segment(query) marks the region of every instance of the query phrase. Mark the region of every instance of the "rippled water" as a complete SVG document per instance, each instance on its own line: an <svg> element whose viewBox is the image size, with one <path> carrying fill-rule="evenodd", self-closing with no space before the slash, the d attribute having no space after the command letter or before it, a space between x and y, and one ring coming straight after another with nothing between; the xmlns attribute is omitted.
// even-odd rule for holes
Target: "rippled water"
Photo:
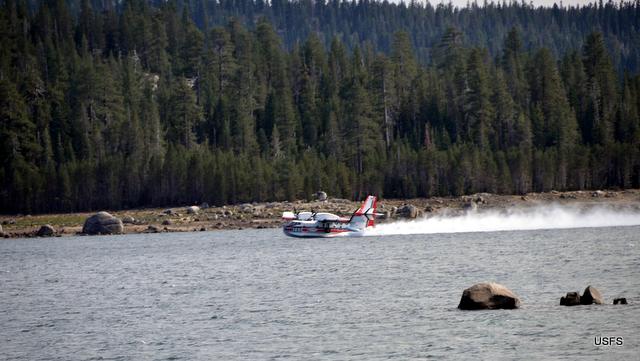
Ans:
<svg viewBox="0 0 640 361"><path fill-rule="evenodd" d="M280 230L259 230L41 239L0 240L0 360L58 360L83 359L152 360L236 359L259 360L283 358L308 360L461 358L536 359L564 358L633 359L640 353L640 227L416 235L330 239L294 239L283 236ZM509 287L523 299L522 309L467 312L456 310L462 290L479 281L496 281ZM625 296L631 304L627 306L558 307L559 299L567 291L581 291L589 284L598 288L610 304L614 297ZM595 347L595 336L623 336L623 346Z"/></svg>

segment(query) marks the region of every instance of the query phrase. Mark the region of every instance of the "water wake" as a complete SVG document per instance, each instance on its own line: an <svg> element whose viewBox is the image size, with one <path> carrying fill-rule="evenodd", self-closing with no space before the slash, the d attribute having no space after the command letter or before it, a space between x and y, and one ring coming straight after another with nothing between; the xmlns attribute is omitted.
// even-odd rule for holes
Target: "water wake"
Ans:
<svg viewBox="0 0 640 361"><path fill-rule="evenodd" d="M548 205L522 208L515 208L498 211L492 210L440 215L409 221L397 221L392 223L380 224L366 232L367 236L382 235L423 234L447 233L482 232L518 230L556 229L640 225L640 210L629 208L612 208L600 206L586 208L577 206Z"/></svg>

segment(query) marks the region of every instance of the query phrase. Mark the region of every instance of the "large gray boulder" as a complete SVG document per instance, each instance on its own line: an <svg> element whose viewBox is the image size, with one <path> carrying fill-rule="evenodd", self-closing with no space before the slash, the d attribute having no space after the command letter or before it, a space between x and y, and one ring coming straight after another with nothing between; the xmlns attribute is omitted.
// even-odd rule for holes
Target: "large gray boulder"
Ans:
<svg viewBox="0 0 640 361"><path fill-rule="evenodd" d="M520 299L510 290L504 286L496 283L480 283L474 285L471 287L464 290L458 307L459 309L466 310L497 309L512 309L519 308L521 303Z"/></svg>
<svg viewBox="0 0 640 361"><path fill-rule="evenodd" d="M601 294L598 290L593 287L589 285L584 291L582 296L580 298L580 303L583 305L589 305L594 303L600 305L605 303Z"/></svg>
<svg viewBox="0 0 640 361"><path fill-rule="evenodd" d="M85 222L83 228L82 233L91 235L102 234L118 234L123 233L124 229L122 221L118 218L106 212L98 212L98 213L88 218Z"/></svg>
<svg viewBox="0 0 640 361"><path fill-rule="evenodd" d="M317 201L327 201L328 197L326 192L322 191L318 191L317 193L316 191L315 197Z"/></svg>
<svg viewBox="0 0 640 361"><path fill-rule="evenodd" d="M54 235L55 235L56 231L55 228L48 224L41 226L39 230L37 231L36 235L40 237L50 237Z"/></svg>

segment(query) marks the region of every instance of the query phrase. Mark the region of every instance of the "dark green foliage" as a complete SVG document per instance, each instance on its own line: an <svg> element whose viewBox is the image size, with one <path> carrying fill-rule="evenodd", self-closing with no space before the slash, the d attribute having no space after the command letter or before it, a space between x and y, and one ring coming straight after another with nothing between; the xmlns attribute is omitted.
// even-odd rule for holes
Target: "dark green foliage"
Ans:
<svg viewBox="0 0 640 361"><path fill-rule="evenodd" d="M386 197L420 197L484 192L521 193L537 191L640 186L640 76L635 75L638 52L630 39L637 35L637 3L575 9L535 9L519 4L457 10L444 6L397 5L375 2L250 2L173 1L154 3L138 0L107 4L100 10L93 1L46 1L30 10L23 1L2 1L0 16L0 212L45 212L206 203L214 204L306 198L321 188L336 197L361 198L369 192ZM507 19L487 26L478 24L496 18ZM389 24L383 31L380 26L381 13ZM589 33L598 23L603 33ZM527 32L517 25L526 20Z"/></svg>

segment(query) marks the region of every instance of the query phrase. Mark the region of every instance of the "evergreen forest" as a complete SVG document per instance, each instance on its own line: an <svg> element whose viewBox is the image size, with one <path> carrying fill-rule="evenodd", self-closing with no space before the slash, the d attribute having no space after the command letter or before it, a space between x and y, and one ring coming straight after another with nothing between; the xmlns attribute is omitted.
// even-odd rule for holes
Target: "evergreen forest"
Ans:
<svg viewBox="0 0 640 361"><path fill-rule="evenodd" d="M208 203L217 205L242 202L304 199L320 189L336 197L359 199L370 193L389 198L452 196L482 192L517 194L542 191L640 187L640 2L601 3L582 7L537 8L523 3L472 4L465 8L371 1L202 0L178 1L0 0L0 213L60 212Z"/></svg>

